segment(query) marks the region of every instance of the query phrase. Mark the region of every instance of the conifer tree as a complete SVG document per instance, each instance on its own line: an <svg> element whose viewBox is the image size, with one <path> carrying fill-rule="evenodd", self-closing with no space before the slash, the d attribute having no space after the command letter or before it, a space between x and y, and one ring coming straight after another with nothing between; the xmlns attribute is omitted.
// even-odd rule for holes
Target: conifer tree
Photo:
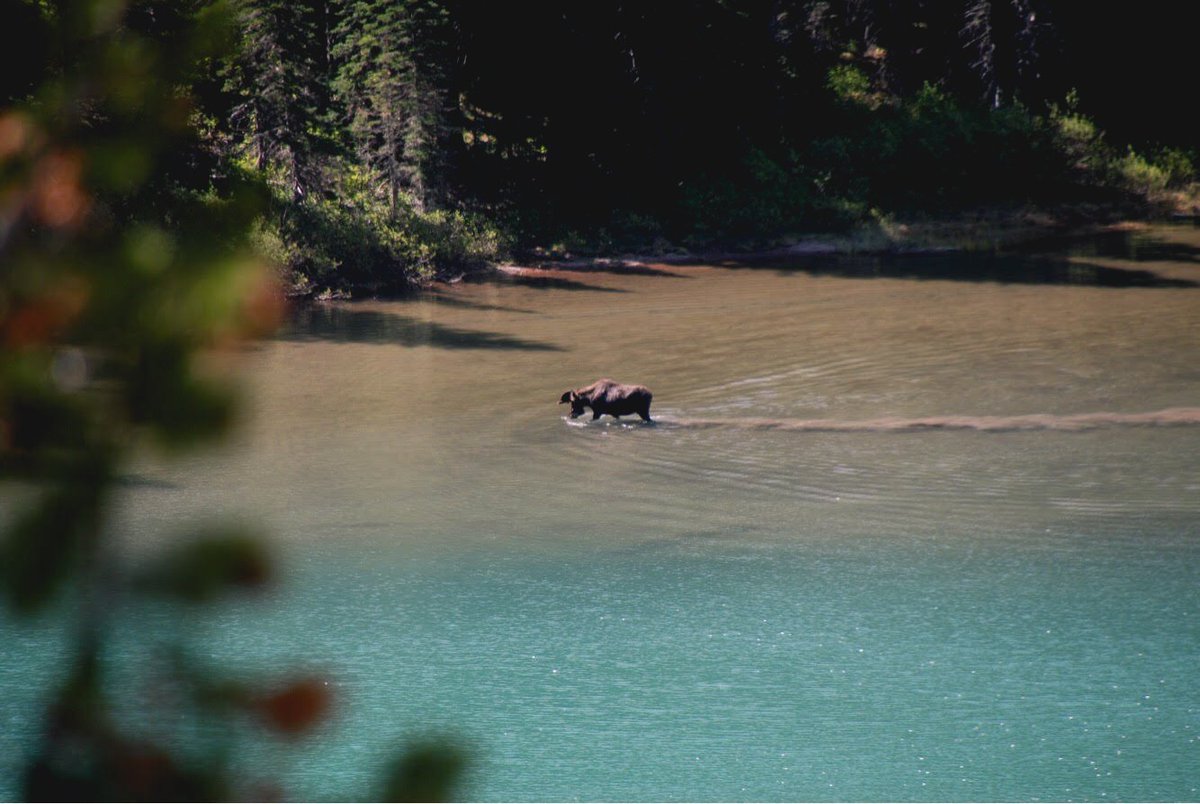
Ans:
<svg viewBox="0 0 1200 804"><path fill-rule="evenodd" d="M334 31L332 55L337 67L332 90L344 108L357 160L377 174L391 209L396 210L404 193L419 211L436 205L442 194L442 164L447 128L446 67L450 45L448 12L435 0L344 0L338 4L339 20Z"/></svg>
<svg viewBox="0 0 1200 804"><path fill-rule="evenodd" d="M320 78L317 60L323 41L316 23L319 10L310 3L291 0L238 0L237 9L242 39L237 57L229 64L227 87L237 98L230 114L230 125L244 138L244 143L259 170L279 169L295 199L303 196L315 181L316 171L313 136L321 99Z"/></svg>

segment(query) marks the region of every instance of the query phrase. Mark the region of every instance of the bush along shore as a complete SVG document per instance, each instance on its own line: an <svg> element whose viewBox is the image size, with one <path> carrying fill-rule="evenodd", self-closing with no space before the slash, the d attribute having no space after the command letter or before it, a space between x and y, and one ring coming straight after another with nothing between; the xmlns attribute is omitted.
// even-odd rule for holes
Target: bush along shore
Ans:
<svg viewBox="0 0 1200 804"><path fill-rule="evenodd" d="M292 298L318 301L405 296L435 284L450 283L494 274L517 274L540 270L599 270L655 264L699 264L731 260L768 260L808 256L888 254L926 254L953 251L997 252L1116 230L1135 230L1153 222L1200 222L1200 207L1189 193L1180 193L1166 202L1113 204L1083 203L1044 208L1033 206L981 209L954 215L911 215L905 218L880 215L836 231L802 233L735 241L614 240L604 229L589 236L573 231L569 238L547 245L523 245L482 217L439 215L423 234L454 240L450 243L423 243L418 239L399 236L385 223L379 232L367 230L348 252L337 252L337 245L311 241L309 245L288 244L260 221L256 229L258 243L280 269L287 294Z"/></svg>

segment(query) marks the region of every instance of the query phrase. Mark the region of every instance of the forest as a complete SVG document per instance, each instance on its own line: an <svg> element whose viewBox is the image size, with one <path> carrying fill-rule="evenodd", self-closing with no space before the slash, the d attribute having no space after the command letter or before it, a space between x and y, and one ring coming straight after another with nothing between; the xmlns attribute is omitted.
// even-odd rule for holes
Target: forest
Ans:
<svg viewBox="0 0 1200 804"><path fill-rule="evenodd" d="M1177 6L1157 1L1130 11L1073 0L776 0L493 4L456 0L239 0L231 4L232 37L221 55L202 58L185 74L191 141L177 152L177 188L226 198L238 182L256 181L269 191L269 205L253 224L256 248L284 270L293 294L355 288L387 293L514 256L762 247L804 234L847 231L912 218L949 218L1036 208L1070 220L1162 213L1188 203L1198 144L1177 93L1189 51ZM38 82L72 56L55 40L53 3L16 3L3 93L9 103L29 100ZM118 22L128 33L162 42L214 7L191 0L132 3Z"/></svg>

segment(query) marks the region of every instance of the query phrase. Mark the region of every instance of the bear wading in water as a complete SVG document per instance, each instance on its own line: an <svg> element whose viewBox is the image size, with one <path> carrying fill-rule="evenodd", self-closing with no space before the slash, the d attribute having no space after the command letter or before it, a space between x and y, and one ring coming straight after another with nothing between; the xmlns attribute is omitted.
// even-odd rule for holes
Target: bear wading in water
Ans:
<svg viewBox="0 0 1200 804"><path fill-rule="evenodd" d="M571 419L577 418L584 413L585 408L591 408L593 422L606 413L618 419L623 415L637 414L644 421L651 422L649 411L652 398L652 392L644 386L617 383L610 379L601 379L588 386L564 392L558 404L571 404Z"/></svg>

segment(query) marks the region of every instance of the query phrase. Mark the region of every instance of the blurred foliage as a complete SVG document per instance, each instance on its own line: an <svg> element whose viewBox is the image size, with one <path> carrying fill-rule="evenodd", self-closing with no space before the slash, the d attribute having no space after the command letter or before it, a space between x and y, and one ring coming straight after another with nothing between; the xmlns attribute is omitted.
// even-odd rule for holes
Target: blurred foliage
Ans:
<svg viewBox="0 0 1200 804"><path fill-rule="evenodd" d="M149 559L135 561L119 549L110 519L121 473L147 448L176 452L222 436L237 416L236 394L226 371L248 341L274 331L284 311L283 291L269 266L253 253L252 227L273 209L272 187L253 172L232 169L201 98L237 35L225 3L90 0L43 4L5 0L2 11L6 66L0 87L0 489L6 498L0 545L0 594L14 615L48 614L71 619L73 664L46 715L44 733L23 776L20 797L31 800L207 800L273 797L281 792L237 777L227 745L245 720L288 739L309 734L334 706L326 679L309 674L248 682L223 679L220 668L205 668L180 645L169 646L165 684L177 693L176 702L145 714L150 723L222 722L219 741L191 746L176 727L166 736L117 722L135 704L117 699L115 675L130 671L105 659L119 612L165 596L175 607L208 603L240 590L262 590L274 577L268 549L254 531L238 526L204 528ZM424 749L404 760L418 796L448 797L460 755Z"/></svg>
<svg viewBox="0 0 1200 804"><path fill-rule="evenodd" d="M384 777L385 785L379 800L390 801L435 802L450 800L449 796L467 766L467 757L453 741L441 740L426 740L415 743L396 759Z"/></svg>

